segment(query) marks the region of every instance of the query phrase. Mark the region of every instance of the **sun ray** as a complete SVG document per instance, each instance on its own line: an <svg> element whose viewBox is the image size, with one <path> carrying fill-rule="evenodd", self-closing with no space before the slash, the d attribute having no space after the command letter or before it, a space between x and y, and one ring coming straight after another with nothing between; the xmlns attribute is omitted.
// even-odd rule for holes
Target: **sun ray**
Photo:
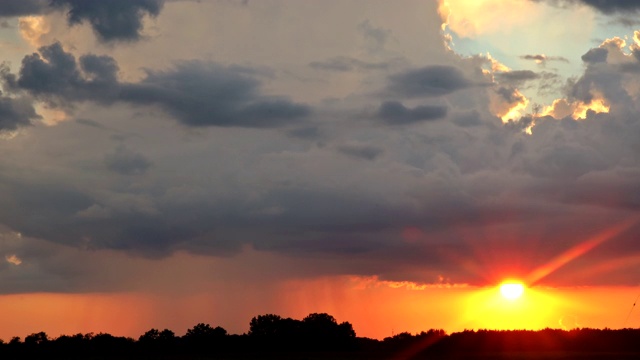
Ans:
<svg viewBox="0 0 640 360"><path fill-rule="evenodd" d="M615 225L577 245L564 252L545 264L532 271L526 279L527 286L530 286L536 283L563 266L593 249L603 243L617 236L637 223L640 219L639 217L632 217Z"/></svg>

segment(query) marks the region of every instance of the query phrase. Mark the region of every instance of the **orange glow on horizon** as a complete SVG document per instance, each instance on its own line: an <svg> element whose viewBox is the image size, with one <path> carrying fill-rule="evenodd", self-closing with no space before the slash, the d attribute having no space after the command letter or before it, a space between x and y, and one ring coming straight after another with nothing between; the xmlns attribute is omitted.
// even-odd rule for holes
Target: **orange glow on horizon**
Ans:
<svg viewBox="0 0 640 360"><path fill-rule="evenodd" d="M640 314L634 311L626 322L630 307L637 295L638 287L583 287L561 288L538 287L528 288L518 300L508 300L503 297L498 286L478 287L413 286L396 288L366 279L367 285L361 287L353 277L329 277L320 279L290 282L279 289L279 302L248 309L242 303L236 308L227 307L215 309L214 296L206 293L196 296L187 296L168 299L164 296L152 297L142 294L28 294L0 296L0 316L4 319L0 331L0 338L8 342L14 335L22 337L41 330L53 337L66 334L106 332L115 335L136 338L151 328L168 328L181 336L187 328L201 322L225 328L232 334L241 334L247 331L251 316L270 313L300 319L312 312L327 312L340 321L350 321L358 336L380 339L402 332L417 333L431 329L443 329L448 333L481 329L522 329L537 330L547 328L571 329L576 327L611 328L640 327ZM241 312L233 321L226 314Z"/></svg>

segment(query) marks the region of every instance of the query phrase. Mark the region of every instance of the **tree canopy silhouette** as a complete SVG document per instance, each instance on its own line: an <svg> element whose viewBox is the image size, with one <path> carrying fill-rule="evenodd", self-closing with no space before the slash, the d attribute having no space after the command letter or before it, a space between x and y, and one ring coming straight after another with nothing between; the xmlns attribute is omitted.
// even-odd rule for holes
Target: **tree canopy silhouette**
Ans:
<svg viewBox="0 0 640 360"><path fill-rule="evenodd" d="M448 335L442 330L433 329L415 334L404 332L386 338L382 341L357 337L352 325L348 322L338 323L334 317L325 313L312 313L300 320L286 318L273 314L258 315L250 320L248 333L240 335L230 335L223 327L200 323L188 329L182 337L168 329L160 330L153 328L140 335L137 340L104 333L65 335L53 338L43 331L30 334L23 339L15 337L8 342L0 341L0 359L160 359L171 360L212 359L301 359L318 360L327 358L354 359L491 359L496 358L577 359L620 359L627 360L640 358L640 329L577 329L569 331L556 329L504 331L490 330L468 330Z"/></svg>

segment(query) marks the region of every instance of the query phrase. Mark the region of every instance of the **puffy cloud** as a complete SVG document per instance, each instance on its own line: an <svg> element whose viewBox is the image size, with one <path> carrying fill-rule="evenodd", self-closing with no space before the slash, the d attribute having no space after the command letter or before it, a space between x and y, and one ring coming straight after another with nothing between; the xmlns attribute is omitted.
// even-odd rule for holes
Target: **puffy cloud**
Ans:
<svg viewBox="0 0 640 360"><path fill-rule="evenodd" d="M599 63L606 62L608 53L608 50L605 48L594 48L592 49L591 49L581 57L582 61L586 62L587 63Z"/></svg>
<svg viewBox="0 0 640 360"><path fill-rule="evenodd" d="M45 16L27 16L19 18L19 26L20 32L23 38L32 45L37 46L41 40L42 37L47 34L50 30L50 26L46 20Z"/></svg>
<svg viewBox="0 0 640 360"><path fill-rule="evenodd" d="M27 56L23 59L18 78L12 74L5 74L5 81L13 88L26 90L35 96L53 103L92 100L107 102L113 101L117 92L117 75L118 67L114 60L107 56L85 55L79 58L79 63L73 55L63 50L61 43L55 43L49 46L41 47L38 52Z"/></svg>
<svg viewBox="0 0 640 360"><path fill-rule="evenodd" d="M571 102L566 99L557 99L550 105L543 110L540 115L543 116L551 116L557 119L561 119L570 116L575 120L582 119L586 119L589 111L597 113L609 113L610 107L604 99L600 98L594 99L592 97L591 102L587 103L580 101L575 101Z"/></svg>
<svg viewBox="0 0 640 360"><path fill-rule="evenodd" d="M152 16L157 16L160 12L164 4L164 0L114 0L110 1L90 0L51 0L51 6L60 8L64 8L67 12L68 20L70 25L80 24L86 21L90 23L94 31L102 41L122 40L127 41L139 39L142 28L142 19L145 14Z"/></svg>
<svg viewBox="0 0 640 360"><path fill-rule="evenodd" d="M32 125L32 121L41 119L41 116L37 114L32 104L31 98L21 97L16 98L0 96L0 131L10 131L17 130L18 128Z"/></svg>
<svg viewBox="0 0 640 360"><path fill-rule="evenodd" d="M529 101L518 89L511 87L499 87L492 93L490 107L492 113L499 117L505 122L512 120L516 120L522 117L521 112L528 106Z"/></svg>
<svg viewBox="0 0 640 360"><path fill-rule="evenodd" d="M309 106L292 102L286 98L261 95L258 90L259 82L253 75L251 69L236 67L226 67L215 64L196 62L180 63L171 71L148 71L147 76L140 83L122 84L119 99L130 103L156 105L164 109L182 123L191 126L230 126L253 127L274 127L294 123L308 116L311 111Z"/></svg>
<svg viewBox="0 0 640 360"><path fill-rule="evenodd" d="M110 1L90 0L5 0L0 5L0 16L7 17L37 15L56 10L66 11L69 26L88 22L100 40L105 42L118 41L132 41L140 39L143 26L143 19L145 15L155 17L161 13L165 0L114 0Z"/></svg>
<svg viewBox="0 0 640 360"><path fill-rule="evenodd" d="M633 74L635 68L640 68L638 59L632 54L625 53L626 42L620 38L606 39L598 48L591 49L582 57L587 66L583 75L575 81L570 82L569 95L571 100L575 99L589 105L595 100L602 99L604 104L625 103L628 107L638 97L635 84L639 79L637 75ZM634 44L630 48L634 50Z"/></svg>
<svg viewBox="0 0 640 360"><path fill-rule="evenodd" d="M308 116L311 110L307 105L294 103L283 97L261 95L255 71L249 68L220 65L193 61L177 64L175 68L165 71L147 71L146 77L138 83L118 82L118 64L110 56L87 54L77 59L70 53L65 51L59 42L39 48L39 52L24 57L18 76L4 73L5 82L12 88L25 90L53 106L71 106L74 102L91 101L106 104L118 101L141 105L152 105L162 108L182 123L189 126L218 126L271 127L292 123Z"/></svg>

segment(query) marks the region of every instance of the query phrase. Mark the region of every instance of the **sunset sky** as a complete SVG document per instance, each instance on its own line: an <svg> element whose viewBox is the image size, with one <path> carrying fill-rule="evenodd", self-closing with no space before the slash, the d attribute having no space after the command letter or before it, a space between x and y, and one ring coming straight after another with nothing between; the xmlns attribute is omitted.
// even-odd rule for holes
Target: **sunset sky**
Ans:
<svg viewBox="0 0 640 360"><path fill-rule="evenodd" d="M52 335L99 332L136 337L151 328L168 328L180 335L200 321L225 328L231 333L246 333L251 316L272 313L299 319L312 312L328 312L341 321L350 321L359 336L382 338L402 331L525 328L640 327L640 310L632 307L640 292L640 33L640 2L628 0L93 0L0 0L0 152L0 338L5 340L43 330ZM528 285L521 299L502 298L497 286L507 279Z"/></svg>

